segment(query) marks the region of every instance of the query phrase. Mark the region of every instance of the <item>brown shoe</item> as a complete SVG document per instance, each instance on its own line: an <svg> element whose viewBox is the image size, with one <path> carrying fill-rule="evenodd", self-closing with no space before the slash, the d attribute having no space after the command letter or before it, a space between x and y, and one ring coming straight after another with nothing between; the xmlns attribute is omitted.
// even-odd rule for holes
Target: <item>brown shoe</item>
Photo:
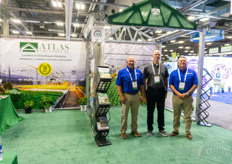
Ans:
<svg viewBox="0 0 232 164"><path fill-rule="evenodd" d="M193 139L192 138L192 137L191 133L187 134L186 135L189 140Z"/></svg>
<svg viewBox="0 0 232 164"><path fill-rule="evenodd" d="M125 132L121 132L121 137L122 139L126 139L127 137L127 136Z"/></svg>
<svg viewBox="0 0 232 164"><path fill-rule="evenodd" d="M179 134L178 132L174 131L168 135L171 136L175 136Z"/></svg>
<svg viewBox="0 0 232 164"><path fill-rule="evenodd" d="M141 137L141 134L139 132L135 131L136 132L132 132L130 133L136 137Z"/></svg>

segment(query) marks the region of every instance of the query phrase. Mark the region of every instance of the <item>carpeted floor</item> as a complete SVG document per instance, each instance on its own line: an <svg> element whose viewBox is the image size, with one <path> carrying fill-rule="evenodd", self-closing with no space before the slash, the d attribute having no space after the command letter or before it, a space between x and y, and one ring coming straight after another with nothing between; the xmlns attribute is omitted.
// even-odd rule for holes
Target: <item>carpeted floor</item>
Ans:
<svg viewBox="0 0 232 164"><path fill-rule="evenodd" d="M143 136L139 138L134 137L128 134L128 138L124 140L120 138L120 126L121 108L110 108L111 117L110 126L110 140L113 145L102 147L98 147L95 142L89 124L89 119L87 113L76 110L58 110L51 113L43 113L21 114L25 119L10 129L8 129L6 133L2 135L3 145L3 151L17 153L19 164L95 164L117 164L121 163L132 164L150 164L159 163L163 164L182 163L205 164L232 163L232 131L227 130L216 126L206 127L199 126L193 123L192 130L193 140L188 140L185 136L183 119L181 123L180 135L175 137L163 137L157 133L157 125L155 122L154 136L150 137L146 137L146 107L140 107L138 122L138 130ZM166 126L166 130L169 134L172 130L172 119L173 113L165 110ZM130 126L128 126L128 133L130 132Z"/></svg>

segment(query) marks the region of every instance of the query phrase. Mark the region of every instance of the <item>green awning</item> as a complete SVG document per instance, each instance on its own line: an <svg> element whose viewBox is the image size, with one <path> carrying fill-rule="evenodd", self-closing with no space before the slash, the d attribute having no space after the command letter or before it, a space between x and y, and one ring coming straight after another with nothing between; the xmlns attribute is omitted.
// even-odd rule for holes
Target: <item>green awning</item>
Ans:
<svg viewBox="0 0 232 164"><path fill-rule="evenodd" d="M170 28L181 29L196 30L197 25L195 24L197 23L187 20L186 16L184 15L179 11L175 9L168 4L163 0L145 0L141 2L140 2L129 7L120 12L113 14L108 17L108 22L109 24L120 25L141 26L161 27Z"/></svg>

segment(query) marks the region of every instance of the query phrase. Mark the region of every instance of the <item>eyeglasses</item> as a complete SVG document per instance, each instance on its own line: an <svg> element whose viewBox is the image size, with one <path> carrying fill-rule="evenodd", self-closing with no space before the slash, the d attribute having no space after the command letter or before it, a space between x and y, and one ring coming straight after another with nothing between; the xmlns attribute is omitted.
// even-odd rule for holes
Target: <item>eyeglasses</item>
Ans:
<svg viewBox="0 0 232 164"><path fill-rule="evenodd" d="M153 54L159 56L161 55L159 54Z"/></svg>

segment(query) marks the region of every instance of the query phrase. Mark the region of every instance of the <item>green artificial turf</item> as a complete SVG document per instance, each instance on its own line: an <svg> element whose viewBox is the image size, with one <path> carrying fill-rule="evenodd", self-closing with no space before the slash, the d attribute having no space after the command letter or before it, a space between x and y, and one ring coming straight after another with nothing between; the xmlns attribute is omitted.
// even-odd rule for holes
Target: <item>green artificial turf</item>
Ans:
<svg viewBox="0 0 232 164"><path fill-rule="evenodd" d="M110 108L111 121L109 122L110 128L109 138L113 145L108 146L98 147L94 140L93 134L89 125L89 119L87 113L76 110L57 110L50 113L43 113L35 112L31 114L26 114L20 113L25 119L6 131L2 136L3 144L3 152L12 152L17 154L19 164L92 164L119 164L123 163L130 164L158 164L162 163L166 164L175 163L212 164L223 163L227 164L232 162L232 131L227 130L216 126L208 127L197 126L194 121L191 129L193 137L192 141L187 139L184 130L185 128L183 118L181 122L180 135L173 137L163 137L157 132L156 113L155 116L154 135L151 137L146 136L147 129L146 124L146 107L144 106L139 108L138 131L142 133L142 137L137 138L130 135L130 118L128 124L128 139L120 139L120 130L121 108ZM172 121L173 113L165 110L165 120L167 133L172 132Z"/></svg>

